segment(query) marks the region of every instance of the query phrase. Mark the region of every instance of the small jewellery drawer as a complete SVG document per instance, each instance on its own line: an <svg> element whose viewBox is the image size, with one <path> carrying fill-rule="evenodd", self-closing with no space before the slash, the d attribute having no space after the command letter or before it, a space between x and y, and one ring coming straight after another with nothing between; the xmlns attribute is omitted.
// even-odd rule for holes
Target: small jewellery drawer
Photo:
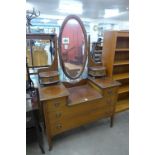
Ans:
<svg viewBox="0 0 155 155"><path fill-rule="evenodd" d="M49 100L50 101L46 101L46 110L47 112L56 111L64 108L66 103L66 99L64 96L64 98Z"/></svg>
<svg viewBox="0 0 155 155"><path fill-rule="evenodd" d="M58 81L59 80L59 76L55 76L51 77L41 77L40 79L42 83L51 82Z"/></svg>

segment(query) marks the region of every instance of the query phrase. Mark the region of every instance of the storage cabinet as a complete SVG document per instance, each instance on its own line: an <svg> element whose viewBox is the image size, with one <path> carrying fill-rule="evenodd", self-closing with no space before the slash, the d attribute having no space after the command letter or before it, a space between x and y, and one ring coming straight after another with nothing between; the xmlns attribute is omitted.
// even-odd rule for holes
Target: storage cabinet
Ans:
<svg viewBox="0 0 155 155"><path fill-rule="evenodd" d="M116 105L116 112L119 112L125 110L129 108L129 35L128 31L106 31L104 34L104 43L103 48L104 52L103 54L102 61L105 66L107 69L107 75L114 80L120 81L121 85L118 92L118 101Z"/></svg>
<svg viewBox="0 0 155 155"><path fill-rule="evenodd" d="M115 81L102 79L103 78L95 79L90 78L78 83L74 86L71 84L65 83L61 83L54 85L46 87L40 87L39 89L40 95L40 99L43 107L45 124L49 147L50 150L52 146L52 139L54 136L64 132L81 126L95 121L103 118L110 117L111 120L110 125L113 126L113 121L115 108L115 104L117 100L117 95L119 83Z"/></svg>

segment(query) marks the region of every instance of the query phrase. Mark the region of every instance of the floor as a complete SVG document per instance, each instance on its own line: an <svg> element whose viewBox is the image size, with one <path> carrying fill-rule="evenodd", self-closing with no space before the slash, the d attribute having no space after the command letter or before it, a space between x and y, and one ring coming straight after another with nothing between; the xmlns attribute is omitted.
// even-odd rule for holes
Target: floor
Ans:
<svg viewBox="0 0 155 155"><path fill-rule="evenodd" d="M45 155L129 155L129 113L130 112L127 111L119 113L115 116L115 118L113 129L109 127L109 119L104 119L96 122L90 125L85 126L65 133L56 137L55 138L53 142L53 149L52 151L48 151L48 147L47 142L45 137L44 141ZM26 151L27 155L41 155L41 152L39 148L37 143L34 143L27 145Z"/></svg>

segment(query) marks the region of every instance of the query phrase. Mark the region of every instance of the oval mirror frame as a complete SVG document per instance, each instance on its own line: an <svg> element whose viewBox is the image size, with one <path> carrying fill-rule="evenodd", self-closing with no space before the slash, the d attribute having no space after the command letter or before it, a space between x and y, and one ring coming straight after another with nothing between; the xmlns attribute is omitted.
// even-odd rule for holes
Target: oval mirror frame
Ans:
<svg viewBox="0 0 155 155"><path fill-rule="evenodd" d="M78 16L74 15L71 15L67 16L63 22L60 30L58 44L59 48L58 52L59 50L59 53L60 63L64 73L68 78L74 80L79 78L82 74L85 68L86 63L87 59L87 37L85 28L82 21L81 20ZM69 74L66 70L66 68L64 62L62 58L62 37L63 31L68 21L69 23L69 20L73 20L73 19L77 21L81 28L84 36L85 45L84 50L84 64L83 62L82 68L80 72L80 73L73 77L69 75Z"/></svg>

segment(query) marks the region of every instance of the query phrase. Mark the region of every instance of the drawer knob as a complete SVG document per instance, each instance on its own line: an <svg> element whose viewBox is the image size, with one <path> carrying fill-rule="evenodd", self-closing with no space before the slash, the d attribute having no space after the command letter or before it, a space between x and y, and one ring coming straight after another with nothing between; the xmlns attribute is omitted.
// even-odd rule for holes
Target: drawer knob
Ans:
<svg viewBox="0 0 155 155"><path fill-rule="evenodd" d="M58 102L53 104L56 106L54 107L57 107L61 104Z"/></svg>
<svg viewBox="0 0 155 155"><path fill-rule="evenodd" d="M60 118L61 117L61 113L59 112L57 113L56 114L56 118Z"/></svg>
<svg viewBox="0 0 155 155"><path fill-rule="evenodd" d="M62 125L61 124L57 124L56 128L59 129L63 128L62 127Z"/></svg>

